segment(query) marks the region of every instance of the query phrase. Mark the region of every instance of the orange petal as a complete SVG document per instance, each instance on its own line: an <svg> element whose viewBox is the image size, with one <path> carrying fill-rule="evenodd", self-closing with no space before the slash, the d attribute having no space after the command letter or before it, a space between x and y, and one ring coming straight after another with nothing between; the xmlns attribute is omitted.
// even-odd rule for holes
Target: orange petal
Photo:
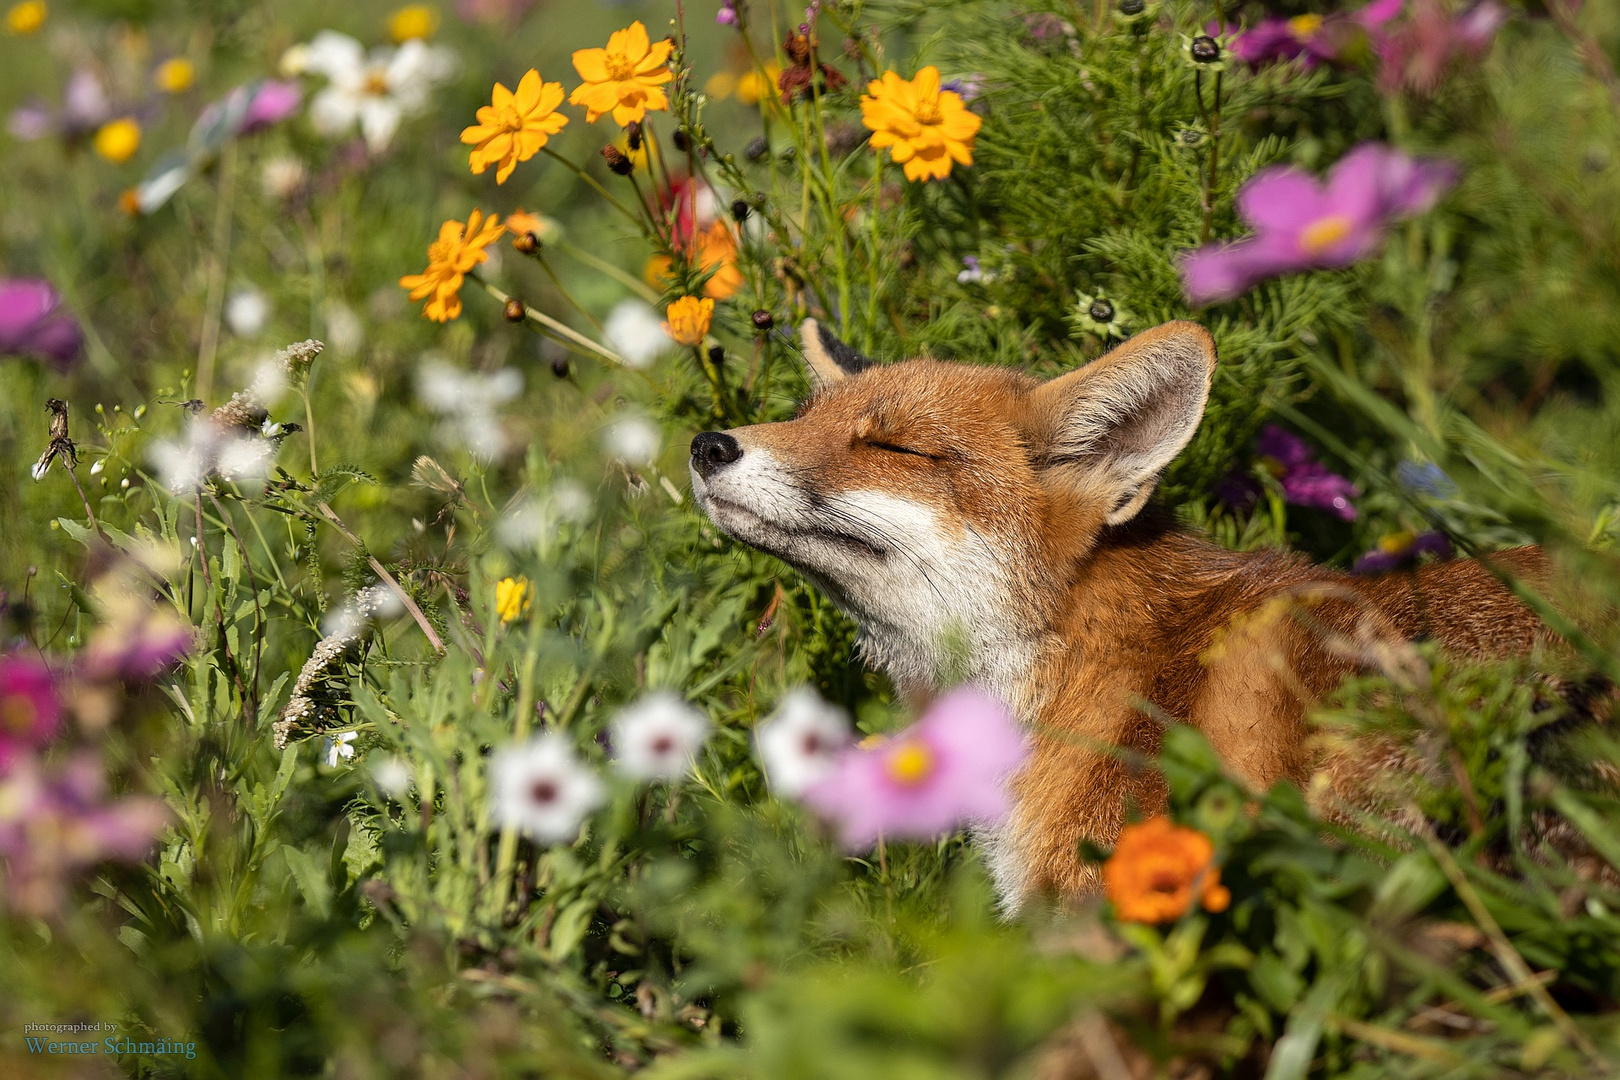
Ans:
<svg viewBox="0 0 1620 1080"><path fill-rule="evenodd" d="M533 110L540 96L541 80L537 70L531 68L521 79L513 97L514 104L520 114L526 115Z"/></svg>
<svg viewBox="0 0 1620 1080"><path fill-rule="evenodd" d="M571 57L573 65L581 78L591 83L602 83L609 78L606 63L606 50L599 48L576 50Z"/></svg>

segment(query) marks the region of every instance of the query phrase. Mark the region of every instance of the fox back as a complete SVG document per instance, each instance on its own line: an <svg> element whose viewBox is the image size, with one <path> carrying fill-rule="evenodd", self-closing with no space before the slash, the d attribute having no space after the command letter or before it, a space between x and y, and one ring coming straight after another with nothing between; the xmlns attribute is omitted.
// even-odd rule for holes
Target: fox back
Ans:
<svg viewBox="0 0 1620 1080"><path fill-rule="evenodd" d="M798 568L859 623L862 654L913 698L924 699L951 681L969 678L998 694L1032 732L1036 749L1014 783L1015 809L1005 823L979 837L1007 911L1042 893L1077 895L1097 888L1095 873L1078 858L1082 839L1110 847L1130 810L1152 814L1165 802L1161 778L1129 762L1157 751L1163 715L1200 727L1231 770L1260 788L1284 777L1305 783L1318 766L1307 747L1304 713L1309 703L1368 662L1380 641L1431 637L1460 652L1483 656L1527 651L1543 632L1540 622L1481 564L1463 559L1384 578L1351 578L1283 552L1234 553L1168 526L1146 507L1162 472L1191 439L1202 417L1216 363L1213 341L1196 323L1172 322L1138 335L1097 361L1046 382L1007 369L919 360L876 366L807 319L801 333L814 392L794 420L697 435L690 465L695 498L719 529ZM1353 798L1369 767L1348 758L1326 764L1325 784L1341 797ZM1536 578L1543 572L1539 551L1522 549L1500 555L1503 570Z"/></svg>

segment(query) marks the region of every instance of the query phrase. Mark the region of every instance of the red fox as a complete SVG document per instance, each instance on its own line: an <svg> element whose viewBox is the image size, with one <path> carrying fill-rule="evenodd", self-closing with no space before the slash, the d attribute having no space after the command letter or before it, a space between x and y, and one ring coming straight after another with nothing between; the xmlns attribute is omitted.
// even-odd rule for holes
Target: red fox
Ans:
<svg viewBox="0 0 1620 1080"><path fill-rule="evenodd" d="M916 360L876 366L808 319L801 336L814 392L795 420L696 435L690 449L695 500L721 530L798 568L859 623L862 654L907 694L925 698L952 677L976 680L1006 700L1034 734L1035 752L1013 783L1016 809L1001 826L979 838L1006 913L1045 893L1069 898L1098 889L1097 875L1078 855L1081 840L1111 847L1130 809L1151 815L1164 805L1163 779L1126 761L1157 752L1164 715L1199 727L1232 772L1261 789L1284 777L1304 784L1320 766L1333 791L1353 789L1376 765L1312 761L1304 718L1306 706L1366 662L1366 649L1382 639L1431 637L1452 650L1478 656L1527 653L1546 631L1485 566L1469 559L1435 563L1410 574L1358 579L1279 551L1233 553L1141 513L1165 468L1190 441L1204 411L1217 359L1212 337L1195 322L1172 322L1138 334L1100 359L1046 382L1004 368ZM1523 548L1490 556L1503 570L1536 580L1546 573L1539 549Z"/></svg>

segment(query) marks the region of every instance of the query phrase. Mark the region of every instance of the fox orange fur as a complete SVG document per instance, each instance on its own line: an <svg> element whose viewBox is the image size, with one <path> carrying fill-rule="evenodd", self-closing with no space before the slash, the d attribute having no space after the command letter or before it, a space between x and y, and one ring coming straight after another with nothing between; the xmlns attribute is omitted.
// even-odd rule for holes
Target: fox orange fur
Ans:
<svg viewBox="0 0 1620 1080"><path fill-rule="evenodd" d="M1162 779L1127 762L1156 752L1164 715L1199 727L1233 772L1259 788L1285 778L1304 783L1321 767L1331 790L1353 799L1369 767L1352 759L1318 763L1307 746L1304 709L1367 660L1379 641L1432 637L1459 653L1481 656L1526 652L1544 633L1542 625L1485 567L1469 559L1432 564L1412 574L1354 578L1280 551L1233 553L1141 513L1163 470L1193 437L1217 366L1213 340L1194 322L1172 322L1140 334L1095 362L1046 382L1007 369L921 360L874 366L807 319L802 336L815 392L795 420L699 434L691 447L694 497L720 529L799 568L860 623L862 652L908 694L925 698L949 678L971 678L1002 696L1034 734L1035 751L1014 782L1016 806L1006 823L979 838L1008 912L1039 895L1089 893L1099 884L1078 853L1081 839L1111 847L1129 809L1152 814L1165 803ZM1491 556L1505 570L1535 579L1545 574L1541 553L1528 547Z"/></svg>

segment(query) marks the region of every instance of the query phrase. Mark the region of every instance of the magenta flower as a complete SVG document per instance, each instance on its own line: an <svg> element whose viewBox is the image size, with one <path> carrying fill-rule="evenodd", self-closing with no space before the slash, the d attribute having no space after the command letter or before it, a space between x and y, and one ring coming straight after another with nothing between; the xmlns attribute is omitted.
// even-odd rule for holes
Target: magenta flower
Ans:
<svg viewBox="0 0 1620 1080"><path fill-rule="evenodd" d="M1485 0L1454 16L1436 0L1416 0L1408 17L1390 31L1375 38L1375 47L1381 62L1379 81L1386 93L1407 90L1427 97L1438 90L1447 69L1454 60L1476 60L1488 50L1497 32L1508 18L1508 10L1494 0Z"/></svg>
<svg viewBox="0 0 1620 1080"><path fill-rule="evenodd" d="M0 658L0 776L8 772L13 762L24 753L50 741L59 730L63 709L53 671L44 661L28 656L14 654Z"/></svg>
<svg viewBox="0 0 1620 1080"><path fill-rule="evenodd" d="M739 20L739 14L736 7L735 0L723 0L717 13L715 21L722 25L736 25Z"/></svg>
<svg viewBox="0 0 1620 1080"><path fill-rule="evenodd" d="M1240 31L1229 39L1228 47L1233 56L1253 67L1279 61L1299 59L1303 68L1310 69L1323 62L1341 63L1364 51L1369 37L1375 38L1380 28L1399 13L1406 0L1377 0L1355 12L1326 15L1306 14L1287 19L1275 18L1263 20L1251 29ZM1218 26L1213 25L1209 32L1216 33Z"/></svg>
<svg viewBox="0 0 1620 1080"><path fill-rule="evenodd" d="M72 316L59 312L61 297L48 282L37 279L0 279L0 354L30 355L52 361L59 367L69 367L84 347L82 331Z"/></svg>
<svg viewBox="0 0 1620 1080"><path fill-rule="evenodd" d="M72 74L64 88L62 106L58 109L38 99L34 99L14 110L8 120L8 132L23 142L37 140L54 134L70 140L86 136L114 117L115 110L100 79L92 69L82 68Z"/></svg>
<svg viewBox="0 0 1620 1080"><path fill-rule="evenodd" d="M0 783L0 848L8 906L25 914L46 916L59 909L70 874L105 860L132 861L144 858L170 817L161 799L133 796L110 801L105 799L106 777L95 754L80 753L59 770L46 774L32 757Z"/></svg>
<svg viewBox="0 0 1620 1080"><path fill-rule="evenodd" d="M1287 503L1326 510L1346 521L1354 520L1359 513L1351 500L1358 494L1355 484L1344 476L1331 472L1317 460L1308 444L1297 435L1273 424L1267 424L1256 439L1255 451L1260 465L1277 479ZM1252 505L1260 495L1261 487L1252 476L1232 473L1216 485L1215 493L1222 501L1235 508L1244 509Z"/></svg>
<svg viewBox="0 0 1620 1080"><path fill-rule="evenodd" d="M1374 549L1360 556L1353 565L1352 572L1363 575L1377 574L1415 563L1422 555L1428 554L1447 559L1454 553L1449 538L1443 533L1431 531L1420 534L1396 533L1383 537Z"/></svg>
<svg viewBox="0 0 1620 1080"><path fill-rule="evenodd" d="M1424 212L1456 181L1456 168L1449 162L1414 158L1380 143L1363 143L1334 165L1324 184L1295 167L1271 167L1253 176L1239 192L1236 204L1240 216L1255 229L1255 236L1233 242L1209 245L1183 255L1181 270L1188 300L1196 306L1233 299L1266 278L1296 271L1349 266L1377 248L1390 221Z"/></svg>
<svg viewBox="0 0 1620 1080"><path fill-rule="evenodd" d="M976 687L963 686L938 699L915 725L900 733L844 751L829 774L806 789L804 799L817 813L835 825L842 842L852 851L868 847L880 837L930 839L966 823L993 823L1006 815L1011 804L1004 784L1029 752L1023 734L1005 705Z"/></svg>
<svg viewBox="0 0 1620 1080"><path fill-rule="evenodd" d="M302 90L296 82L280 80L266 80L258 85L242 119L238 133L246 134L266 128L287 119L296 113L302 103Z"/></svg>

